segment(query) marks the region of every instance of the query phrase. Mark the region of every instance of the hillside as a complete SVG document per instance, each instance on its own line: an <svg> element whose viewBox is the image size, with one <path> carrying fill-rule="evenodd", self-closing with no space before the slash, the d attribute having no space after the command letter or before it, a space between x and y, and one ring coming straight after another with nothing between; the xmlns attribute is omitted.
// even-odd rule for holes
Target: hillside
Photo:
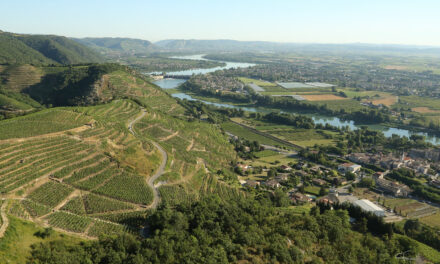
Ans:
<svg viewBox="0 0 440 264"><path fill-rule="evenodd" d="M138 232L149 209L158 206L158 192L162 200L170 204L194 201L206 194L221 191L224 195L229 189L230 197L240 197L240 191L220 181L215 172L228 166L235 156L232 146L218 128L207 123L187 121L183 109L173 98L124 67L100 73L97 84L96 93L98 97L110 101L95 106L57 107L0 122L0 196L7 199L5 209L9 214L63 231L89 238L105 233ZM160 180L162 187L153 187Z"/></svg>
<svg viewBox="0 0 440 264"><path fill-rule="evenodd" d="M105 74L118 70L118 69L128 71L127 67L114 64L88 64L90 65L62 66L43 66L21 65L8 65L0 66L0 112L3 116L8 117L13 114L19 114L34 109L38 109L45 105L61 106L72 105L85 105L108 101L115 96L108 94L104 97L100 91L107 89L108 83L101 77Z"/></svg>
<svg viewBox="0 0 440 264"><path fill-rule="evenodd" d="M145 54L150 52L155 49L154 45L150 42L146 40L127 38L73 38L71 39L88 47L94 50L104 54L109 54L109 55L117 53L128 54Z"/></svg>
<svg viewBox="0 0 440 264"><path fill-rule="evenodd" d="M57 107L0 122L0 197L1 209L0 246L0 263L25 263L25 261L47 263L114 263L106 257L119 255L120 263L131 263L132 259L156 263L179 263L190 258L197 263L224 263L228 262L265 263L272 261L276 263L329 262L372 263L391 262L397 252L407 249L412 242L395 237L383 239L351 229L347 211L331 210L319 214L319 209L301 215L291 207L277 208L272 200L272 195L255 195L240 188L230 168L237 158L232 145L216 125L192 119L183 107L162 90L126 68L116 66L99 73L99 87L95 90L99 98L107 98L109 102L91 106Z"/></svg>
<svg viewBox="0 0 440 264"><path fill-rule="evenodd" d="M325 44L303 43L290 43L259 41L242 41L222 39L216 40L182 39L169 39L155 42L154 45L165 51L176 52L297 52L301 54L308 53L316 55L321 53L344 54L379 54L383 55L388 54L393 54L395 55L405 53L405 54L439 56L440 54L440 49L436 47L425 47L405 45L377 44L364 44L360 43L346 44Z"/></svg>
<svg viewBox="0 0 440 264"><path fill-rule="evenodd" d="M54 61L46 57L42 54L36 50L28 46L20 40L15 37L11 34L0 32L0 64L44 64L55 63Z"/></svg>
<svg viewBox="0 0 440 264"><path fill-rule="evenodd" d="M4 32L0 32L0 64L32 64L36 65L59 64L71 64L97 62L103 61L102 60L101 56L85 46L65 37L50 35L33 35L19 34Z"/></svg>

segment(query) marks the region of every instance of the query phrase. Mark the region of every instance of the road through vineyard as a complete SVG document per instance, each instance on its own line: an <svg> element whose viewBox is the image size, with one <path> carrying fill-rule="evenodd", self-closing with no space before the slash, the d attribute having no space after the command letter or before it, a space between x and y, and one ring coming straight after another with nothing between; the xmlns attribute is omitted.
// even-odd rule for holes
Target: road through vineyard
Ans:
<svg viewBox="0 0 440 264"><path fill-rule="evenodd" d="M162 156L162 161L158 169L155 174L151 176L147 183L152 189L153 191L153 201L149 206L149 208L155 209L158 205L160 201L159 193L157 188L154 184L155 181L164 173L164 169L166 165L168 157L166 152L165 151L160 145L153 141L152 142L152 143L160 152ZM133 125L138 121L143 118L146 114L146 113L145 109L142 109L142 114L135 119L130 122L128 126L129 131L135 136L137 135L133 129Z"/></svg>

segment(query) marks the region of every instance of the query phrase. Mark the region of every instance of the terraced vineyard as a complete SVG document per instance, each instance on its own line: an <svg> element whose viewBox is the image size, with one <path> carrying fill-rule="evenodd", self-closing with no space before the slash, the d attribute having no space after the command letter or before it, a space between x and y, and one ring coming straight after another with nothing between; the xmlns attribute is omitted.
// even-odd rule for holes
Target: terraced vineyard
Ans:
<svg viewBox="0 0 440 264"><path fill-rule="evenodd" d="M225 135L221 134L219 130L211 125L201 122L187 122L177 118L168 116L161 113L154 112L148 114L134 126L136 130L140 135L156 140L159 139L161 146L167 151L169 160L167 167L167 174L164 174L158 181L177 182L188 181L202 168L206 168L205 173L218 170L228 166L231 160L235 159L235 154ZM200 181L196 186L200 187Z"/></svg>
<svg viewBox="0 0 440 264"><path fill-rule="evenodd" d="M47 110L36 114L1 122L0 130L6 130L0 137L7 140L0 141L0 192L4 198L12 199L7 212L22 218L29 219L71 232L80 233L87 236L97 236L103 233L116 233L126 230L125 224L98 218L101 214L136 212L146 211L143 207L152 202L152 191L146 183L149 174L143 172L151 172L155 170L155 164L159 159L151 148L150 155L138 160L123 152L132 151L134 156L143 151L143 147L149 145L130 135L125 123L139 114L141 108L130 100L119 100L105 105ZM143 167L138 169L138 163L145 160ZM8 139L19 137L24 139ZM32 131L27 127L33 127Z"/></svg>
<svg viewBox="0 0 440 264"><path fill-rule="evenodd" d="M136 100L114 100L106 104L84 107L68 107L49 109L33 114L0 122L0 198L9 199L7 213L48 226L89 237L128 231L138 233L138 228L142 227L150 205L153 201L153 192L147 181L156 172L163 158L158 146L163 147L167 154L165 170L157 181L165 183L159 190L162 200L172 205L195 200L205 193L218 193L227 198L242 193L219 181L210 174L228 166L236 155L225 136L215 126L200 122L188 122L183 115L184 111L173 99L153 85L136 76L129 75L125 72L117 72L104 76L103 81L110 84L100 92L107 96L119 92ZM130 120L136 120L132 132L127 128Z"/></svg>

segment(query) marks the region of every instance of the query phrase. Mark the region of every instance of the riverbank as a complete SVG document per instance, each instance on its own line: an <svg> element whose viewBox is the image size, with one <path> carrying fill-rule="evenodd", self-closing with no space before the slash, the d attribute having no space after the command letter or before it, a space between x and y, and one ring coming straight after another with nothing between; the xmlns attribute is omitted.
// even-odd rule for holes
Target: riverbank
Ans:
<svg viewBox="0 0 440 264"><path fill-rule="evenodd" d="M186 91L179 89L173 89L172 96L180 99L195 100L220 107L233 108L239 108L245 111L266 113L275 112L284 112L294 114L301 114L312 118L315 123L324 125L328 124L340 128L348 126L351 130L359 129L360 127L365 126L374 130L383 132L386 137L392 137L393 134L400 136L410 137L412 135L419 135L424 136L426 141L434 145L440 145L440 138L420 129L418 131L415 127L406 126L394 123L364 124L350 120L345 120L338 117L325 116L315 112L299 111L290 111L287 109L279 109L256 106L251 104L240 103L232 100L217 98L219 97L210 97L196 94L192 92Z"/></svg>
<svg viewBox="0 0 440 264"><path fill-rule="evenodd" d="M429 130L393 122L371 124L364 124L347 119L344 119L337 116L327 116L315 111L294 111L283 108L271 108L245 103L235 101L231 99L202 95L178 88L187 81L179 79L162 79L153 83L166 90L174 97L181 99L196 100L219 107L234 108L239 108L245 111L266 113L273 112L283 112L295 114L299 114L311 117L316 124L329 125L340 128L344 127L348 127L352 130L356 130L363 126L366 126L374 130L383 132L386 137L392 137L393 134L400 136L410 137L412 135L420 135L424 137L426 141L434 145L440 145L440 138L433 134ZM168 74L179 75L205 74L226 68L243 67L249 67L256 64L225 62L227 66L223 67L207 69L202 69L190 71L173 72ZM192 55L188 56L172 57L175 58L205 60L202 55Z"/></svg>

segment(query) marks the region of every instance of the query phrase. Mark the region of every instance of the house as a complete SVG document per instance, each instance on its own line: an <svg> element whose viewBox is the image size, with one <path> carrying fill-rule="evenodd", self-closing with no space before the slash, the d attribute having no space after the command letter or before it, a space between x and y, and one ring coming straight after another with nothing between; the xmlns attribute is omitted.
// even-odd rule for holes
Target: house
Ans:
<svg viewBox="0 0 440 264"><path fill-rule="evenodd" d="M310 168L310 171L316 174L321 174L321 168L318 166L312 166L314 167Z"/></svg>
<svg viewBox="0 0 440 264"><path fill-rule="evenodd" d="M331 178L327 178L327 180L330 184L339 186L340 185L345 185L349 182L344 178L338 177L329 177Z"/></svg>
<svg viewBox="0 0 440 264"><path fill-rule="evenodd" d="M281 170L286 171L291 171L292 169L290 166L286 165L281 165L280 168Z"/></svg>
<svg viewBox="0 0 440 264"><path fill-rule="evenodd" d="M329 193L329 194L319 199L318 202L328 204L335 204L339 203L338 193Z"/></svg>
<svg viewBox="0 0 440 264"><path fill-rule="evenodd" d="M348 160L349 160L356 163L368 164L371 163L371 156L366 153L353 153L347 156Z"/></svg>
<svg viewBox="0 0 440 264"><path fill-rule="evenodd" d="M366 199L361 199L363 200L356 200L353 204L361 208L363 211L370 212L376 215L376 216L383 217L385 216L385 211L377 205Z"/></svg>
<svg viewBox="0 0 440 264"><path fill-rule="evenodd" d="M430 185L436 188L439 188L440 190L440 180L434 179L436 180L432 180L430 183Z"/></svg>
<svg viewBox="0 0 440 264"><path fill-rule="evenodd" d="M316 185L320 186L324 186L328 183L324 180L315 178L311 181Z"/></svg>
<svg viewBox="0 0 440 264"><path fill-rule="evenodd" d="M407 186L406 185L384 179L376 178L376 188L383 191L387 193L389 193L397 197L406 197L411 191L411 189Z"/></svg>
<svg viewBox="0 0 440 264"><path fill-rule="evenodd" d="M296 204L302 204L307 203L312 201L313 200L309 197L299 192L294 192L296 193L291 194L290 198L292 202L294 202Z"/></svg>
<svg viewBox="0 0 440 264"><path fill-rule="evenodd" d="M361 166L356 164L350 163L344 163L339 165L338 164L338 169L340 172L346 174L344 173L350 172L354 173L358 172L361 168Z"/></svg>
<svg viewBox="0 0 440 264"><path fill-rule="evenodd" d="M300 162L298 163L297 163L295 167L296 167L297 170L301 170L302 169L307 168L307 163Z"/></svg>
<svg viewBox="0 0 440 264"><path fill-rule="evenodd" d="M393 161L391 167L394 169L401 168L404 164L403 162L399 161Z"/></svg>
<svg viewBox="0 0 440 264"><path fill-rule="evenodd" d="M260 185L260 182L253 180L249 180L245 182L244 185L244 186L252 188L255 188Z"/></svg>
<svg viewBox="0 0 440 264"><path fill-rule="evenodd" d="M288 173L277 173L276 177L275 175L275 180L280 181L278 182L283 182L288 180L290 174Z"/></svg>
<svg viewBox="0 0 440 264"><path fill-rule="evenodd" d="M384 175L384 172L379 172L381 171L377 172L373 175L374 177L379 179L383 179Z"/></svg>
<svg viewBox="0 0 440 264"><path fill-rule="evenodd" d="M235 166L239 168L243 171L246 171L251 168L250 167L249 165L239 163L240 164L238 164Z"/></svg>
<svg viewBox="0 0 440 264"><path fill-rule="evenodd" d="M414 161L413 159L407 156L404 156L402 160L402 161L406 166L410 164Z"/></svg>
<svg viewBox="0 0 440 264"><path fill-rule="evenodd" d="M304 177L308 176L308 173L307 173L303 171L297 171L296 170L295 175L300 177Z"/></svg>
<svg viewBox="0 0 440 264"><path fill-rule="evenodd" d="M274 188L279 188L281 187L280 183L276 180L272 179L273 180L269 180L265 182L264 181L264 185L270 188L276 189Z"/></svg>
<svg viewBox="0 0 440 264"><path fill-rule="evenodd" d="M416 172L422 174L426 174L424 175L428 174L428 172L430 168L430 166L428 165L421 165L417 167L416 168Z"/></svg>

